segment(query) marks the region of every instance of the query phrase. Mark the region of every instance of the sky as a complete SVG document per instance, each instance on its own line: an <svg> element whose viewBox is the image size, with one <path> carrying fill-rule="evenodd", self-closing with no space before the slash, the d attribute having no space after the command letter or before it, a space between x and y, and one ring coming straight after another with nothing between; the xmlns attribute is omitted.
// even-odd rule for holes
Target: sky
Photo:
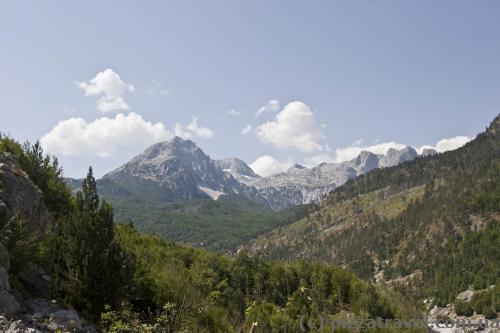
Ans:
<svg viewBox="0 0 500 333"><path fill-rule="evenodd" d="M226 0L198 1L8 1L0 0L0 130L23 142L40 140L45 150L59 158L67 177L84 177L89 164L93 166L96 175L101 176L126 162L152 144L178 135L194 141L213 158L240 157L263 176L281 171L297 162L311 167L317 163L348 160L364 149L383 154L389 147L434 147L443 152L462 145L484 129L500 111L500 1L429 0L261 1Z"/></svg>

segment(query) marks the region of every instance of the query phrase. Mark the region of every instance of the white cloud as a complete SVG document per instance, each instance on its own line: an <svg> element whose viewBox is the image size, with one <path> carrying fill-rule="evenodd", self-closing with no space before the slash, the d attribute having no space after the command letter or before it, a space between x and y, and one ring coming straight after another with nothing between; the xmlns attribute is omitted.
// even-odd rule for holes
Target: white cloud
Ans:
<svg viewBox="0 0 500 333"><path fill-rule="evenodd" d="M275 147L282 150L291 149L306 153L322 152L326 148L319 143L325 138L322 126L317 123L312 110L305 104L299 101L295 101L288 104L284 107L282 111L277 114L274 120L262 124L258 126L256 131L257 135L262 142L270 144Z"/></svg>
<svg viewBox="0 0 500 333"><path fill-rule="evenodd" d="M103 70L105 71L99 72L92 80L85 82L74 82L85 92L85 96L89 97L94 96L100 96L97 102L97 108L102 112L111 112L117 110L126 110L130 108L123 98L122 96L126 91L133 92L135 89L133 85L124 82L117 73L110 69Z"/></svg>
<svg viewBox="0 0 500 333"><path fill-rule="evenodd" d="M123 151L130 152L136 152L148 146L157 142L169 139L173 136L165 127L162 123L154 123L145 121L141 116L132 112L126 115L117 114L115 118L109 118L105 117L97 119L91 122L87 122L81 118L72 118L61 121L48 133L43 136L40 141L45 150L54 154L58 154L67 156L90 155L96 155L100 157L104 157L111 156Z"/></svg>
<svg viewBox="0 0 500 333"><path fill-rule="evenodd" d="M269 155L265 155L258 158L250 164L250 167L258 174L265 177L274 174L285 171L294 163L290 160L280 161Z"/></svg>
<svg viewBox="0 0 500 333"><path fill-rule="evenodd" d="M176 124L174 129L175 135L187 139L194 137L206 138L206 139L210 138L214 136L214 132L209 128L203 127L198 124L198 117L192 117L192 121L185 127L178 123Z"/></svg>
<svg viewBox="0 0 500 333"><path fill-rule="evenodd" d="M249 124L247 125L242 129L241 133L242 135L246 135L250 133L252 129L252 126L253 125Z"/></svg>
<svg viewBox="0 0 500 333"><path fill-rule="evenodd" d="M467 143L468 142L472 140L473 139L466 136L457 136L455 137L449 138L445 138L438 141L435 145L436 146L426 145L419 147L421 148L417 148L418 153L422 153L423 149L430 148L428 149L433 149L439 152L443 152L456 149L461 147Z"/></svg>
<svg viewBox="0 0 500 333"><path fill-rule="evenodd" d="M147 88L147 93L150 94L157 94L167 96L169 95L169 90L160 82L156 80L152 80L152 81L148 83Z"/></svg>
<svg viewBox="0 0 500 333"><path fill-rule="evenodd" d="M352 145L350 146L362 146L360 145L364 142L363 141L362 139L358 139L356 140L350 144Z"/></svg>
<svg viewBox="0 0 500 333"><path fill-rule="evenodd" d="M228 114L234 116L238 116L242 114L242 112L234 109L231 109L227 111Z"/></svg>
<svg viewBox="0 0 500 333"><path fill-rule="evenodd" d="M256 115L257 117L264 113L273 112L278 111L278 110L280 107L279 101L277 100L270 100L263 106L256 111Z"/></svg>

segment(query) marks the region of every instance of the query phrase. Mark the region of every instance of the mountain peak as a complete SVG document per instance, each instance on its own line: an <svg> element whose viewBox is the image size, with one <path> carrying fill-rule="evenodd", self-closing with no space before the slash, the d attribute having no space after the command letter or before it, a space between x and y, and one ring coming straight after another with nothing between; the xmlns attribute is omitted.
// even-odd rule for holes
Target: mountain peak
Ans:
<svg viewBox="0 0 500 333"><path fill-rule="evenodd" d="M300 170L308 169L304 166L302 165L295 163L297 164L295 164L288 168L286 172L288 173L293 172L302 171Z"/></svg>
<svg viewBox="0 0 500 333"><path fill-rule="evenodd" d="M145 162L157 164L176 157L179 158L184 159L194 154L200 155L204 155L200 148L196 145L193 141L184 139L178 136L177 136L169 140L157 143L148 148L140 155L133 159L140 159Z"/></svg>
<svg viewBox="0 0 500 333"><path fill-rule="evenodd" d="M418 156L417 151L413 147L407 146L404 149L398 150L394 148L390 148L384 156L380 160L379 167L389 167L397 165L406 161L412 160Z"/></svg>
<svg viewBox="0 0 500 333"><path fill-rule="evenodd" d="M232 157L234 158L230 158L218 160L214 161L220 168L227 172L231 174L238 180L241 182L246 183L250 181L261 177L254 172L244 161L238 158Z"/></svg>

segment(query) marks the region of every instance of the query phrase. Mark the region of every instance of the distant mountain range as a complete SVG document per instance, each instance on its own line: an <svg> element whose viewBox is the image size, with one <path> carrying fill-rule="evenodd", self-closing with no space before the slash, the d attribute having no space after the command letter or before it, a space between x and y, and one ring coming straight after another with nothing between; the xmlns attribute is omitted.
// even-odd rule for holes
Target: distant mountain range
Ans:
<svg viewBox="0 0 500 333"><path fill-rule="evenodd" d="M257 203L274 210L317 201L323 196L349 180L378 168L390 167L419 157L417 151L411 147L398 150L392 148L384 155L363 151L354 159L340 163L322 163L312 169L296 164L284 172L265 177L258 176L244 161L237 158L213 160L198 147L194 142L176 137L170 140L153 145L124 165L104 176L99 182L102 192L116 196L129 197L138 196L166 202L182 201L209 197L215 200L222 195L242 195ZM437 151L426 149L422 155L434 155ZM73 187L78 187L78 181L68 180Z"/></svg>

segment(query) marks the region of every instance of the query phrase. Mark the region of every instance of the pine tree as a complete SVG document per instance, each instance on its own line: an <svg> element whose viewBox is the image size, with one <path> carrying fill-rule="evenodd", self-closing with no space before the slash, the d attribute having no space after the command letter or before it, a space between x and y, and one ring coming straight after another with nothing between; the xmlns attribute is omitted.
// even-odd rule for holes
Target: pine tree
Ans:
<svg viewBox="0 0 500 333"><path fill-rule="evenodd" d="M56 296L60 301L88 314L93 319L98 319L105 305L116 305L126 289L128 279L126 261L116 238L112 207L104 201L100 202L95 181L91 167L83 183L82 190L77 195L75 211L60 221L56 246L56 261L54 267Z"/></svg>

